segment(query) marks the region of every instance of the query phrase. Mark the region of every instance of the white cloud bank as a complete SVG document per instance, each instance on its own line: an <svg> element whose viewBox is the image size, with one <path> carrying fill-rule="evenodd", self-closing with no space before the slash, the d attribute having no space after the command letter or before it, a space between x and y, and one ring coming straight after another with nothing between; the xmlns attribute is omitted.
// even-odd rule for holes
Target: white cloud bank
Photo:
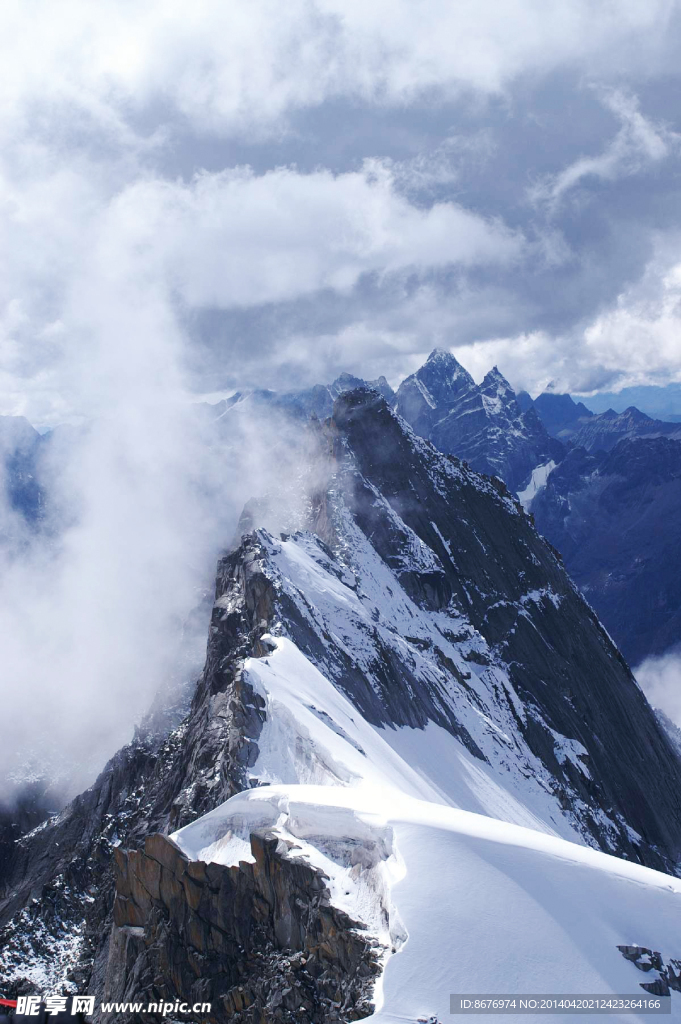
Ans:
<svg viewBox="0 0 681 1024"><path fill-rule="evenodd" d="M0 263L5 314L0 326L4 376L0 372L0 396L5 412L24 414L36 424L49 424L68 414L91 415L101 407L94 378L108 372L111 360L126 378L117 393L126 402L131 389L146 387L148 376L138 376L138 360L158 366L171 349L177 362L184 343L176 315L178 302L184 309L247 307L292 300L326 289L349 292L363 274L392 275L457 265L506 264L521 259L525 239L498 221L486 220L449 201L423 209L411 204L397 189L390 169L372 160L359 171L336 175L322 170L306 174L284 167L257 176L248 167L198 176L188 184L146 178L109 195L101 183L95 188L81 173L57 174L34 181L0 183L0 205L5 202ZM162 327L147 333L144 322L153 295ZM98 353L85 381L82 366L90 365L89 349ZM124 317L136 314L142 319L133 332ZM161 355L155 349L159 335L164 334ZM139 338L129 352L131 336Z"/></svg>
<svg viewBox="0 0 681 1024"><path fill-rule="evenodd" d="M103 0L95 6L85 0L62 0L58 6L43 0L32 4L30 17L22 0L6 0L0 10L0 95L7 117L22 118L35 100L57 117L65 104L88 127L95 123L105 137L128 143L136 114L166 105L200 129L218 133L254 134L280 132L288 113L341 97L378 103L402 104L434 92L449 97L469 88L487 93L500 91L516 76L572 65L601 74L625 61L629 68L665 67L666 24L676 8L675 0L610 0L596 5L586 0L474 0L413 2L408 0L288 0L195 0L190 4L177 0Z"/></svg>
<svg viewBox="0 0 681 1024"><path fill-rule="evenodd" d="M675 649L659 657L652 657L643 661L635 671L636 678L644 691L650 703L664 712L681 729L681 649Z"/></svg>
<svg viewBox="0 0 681 1024"><path fill-rule="evenodd" d="M449 265L504 264L521 257L524 239L498 222L488 221L449 201L424 209L412 205L397 192L390 169L372 160L360 172L335 175L323 170L304 175L283 167L258 176L247 168L198 176L190 186L152 182L133 186L117 199L111 216L117 230L128 233L129 251L143 250L146 268L156 266L190 306L230 308L293 300L324 288L348 292L364 273L390 274L410 269L423 271Z"/></svg>
<svg viewBox="0 0 681 1024"><path fill-rule="evenodd" d="M517 336L497 338L458 347L455 353L473 373L482 375L493 363L497 363L510 380L536 394L552 382L557 392L587 393L613 386L620 387L643 384L665 384L672 381L681 381L681 265L678 233L671 231L654 239L654 252L641 278L622 292L613 303L588 320L577 324L563 336L551 336L543 331L530 332Z"/></svg>

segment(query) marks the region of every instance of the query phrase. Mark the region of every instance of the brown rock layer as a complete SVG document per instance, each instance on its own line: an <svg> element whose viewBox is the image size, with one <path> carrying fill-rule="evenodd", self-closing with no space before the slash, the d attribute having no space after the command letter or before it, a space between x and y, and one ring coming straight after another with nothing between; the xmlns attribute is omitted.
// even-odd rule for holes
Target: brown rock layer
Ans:
<svg viewBox="0 0 681 1024"><path fill-rule="evenodd" d="M372 1013L372 992L380 967L382 947L346 914L331 905L324 875L303 861L289 856L289 847L272 832L252 832L250 839L254 863L242 861L234 867L189 860L172 840L157 833L147 838L143 851L116 850L115 930L111 945L106 987L106 1000L133 1001L143 993L145 1002L211 1002L212 1010L201 1019L222 1024L267 1024L294 1020L299 1023L356 1021ZM163 1015L144 1014L145 1021L163 1020Z"/></svg>

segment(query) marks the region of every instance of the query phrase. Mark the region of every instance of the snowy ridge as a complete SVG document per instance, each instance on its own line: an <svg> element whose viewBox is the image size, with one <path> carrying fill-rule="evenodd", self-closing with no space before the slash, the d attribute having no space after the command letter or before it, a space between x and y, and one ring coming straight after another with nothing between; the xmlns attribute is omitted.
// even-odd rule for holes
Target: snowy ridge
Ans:
<svg viewBox="0 0 681 1024"><path fill-rule="evenodd" d="M376 397L351 392L335 412L334 458L325 498L316 504L324 540L312 528L276 536L262 529L246 541L245 555L273 590L272 612L255 656L245 659L242 676L263 719L240 794L173 835L188 857L233 865L250 857L248 842L252 829L275 831L294 858L302 858L324 873L331 900L384 948L384 968L372 1021L447 1020L451 992L635 992L642 977L616 947L642 945L674 957L681 881L593 849L628 850L632 860L652 845L610 803L599 748L623 738L583 729L585 700L595 701L589 669L597 663L600 685L630 687L629 701L642 699L603 632L515 500L499 482L481 477L420 438ZM569 622L583 632L589 656L577 670L570 645L560 648ZM382 438L382 446L372 445L366 419ZM556 728L560 722L573 723L574 733Z"/></svg>
<svg viewBox="0 0 681 1024"><path fill-rule="evenodd" d="M492 664L488 645L461 614L423 611L405 593L349 515L344 527L353 567L339 570L315 536L305 533L280 542L261 535L270 555L266 571L272 573L277 586L313 621L318 636L332 639L316 666L289 650L290 672L297 688L312 674L309 703L315 703L313 694L325 693L328 705L319 704L330 719L338 723L338 689L343 687L343 664L337 665L333 656L341 650L358 666L377 694L381 692L381 660L388 651L409 669L409 675L425 685L443 716L458 721L484 758L484 762L433 721L423 730L384 728L380 731L389 745L410 745L411 758L416 753L412 742L422 740L419 757L410 761L422 773L431 748L439 749L436 765L430 765L430 799L434 790L447 795L446 800L475 811L495 814L514 822L540 828L574 839L588 832L579 821L568 822L551 790L549 773L518 735L514 716L525 713L502 666ZM348 704L340 727L355 739L355 746L375 748L375 732ZM283 776L269 770L266 781L319 782L311 776ZM353 759L348 767L362 778L366 771L366 762ZM250 661L248 674L261 678L265 663ZM351 712L362 727L356 734L347 726ZM453 682L451 666L458 668L459 684ZM390 602L385 605L386 590L391 592ZM414 773L399 773L405 780ZM290 722L282 732L284 742ZM414 796L425 796L417 787Z"/></svg>
<svg viewBox="0 0 681 1024"><path fill-rule="evenodd" d="M272 654L246 662L247 679L267 702L267 722L253 776L261 785L238 795L172 836L189 857L230 865L249 857L247 839L251 829L267 827L295 845L290 855L304 859L325 873L333 902L357 920L385 946L387 959L383 981L375 995L376 1012L369 1020L387 1023L433 1016L448 1020L450 992L512 991L634 993L642 976L619 953L617 945L639 944L673 954L677 945L681 889L680 880L570 842L550 830L485 773L468 785L486 811L507 809L504 821L454 805L440 787L442 767L427 732L417 740L410 729L408 760L400 757L386 730L373 729L288 639L269 637ZM583 753L565 743L566 757Z"/></svg>

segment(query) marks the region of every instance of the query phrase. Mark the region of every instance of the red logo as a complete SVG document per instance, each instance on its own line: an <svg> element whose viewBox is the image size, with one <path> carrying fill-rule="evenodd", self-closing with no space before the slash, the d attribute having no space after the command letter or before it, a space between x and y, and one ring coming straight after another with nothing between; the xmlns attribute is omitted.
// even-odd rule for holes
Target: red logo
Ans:
<svg viewBox="0 0 681 1024"><path fill-rule="evenodd" d="M17 1004L17 1000L8 1000L0 997L0 1006L7 1006L16 1008Z"/></svg>

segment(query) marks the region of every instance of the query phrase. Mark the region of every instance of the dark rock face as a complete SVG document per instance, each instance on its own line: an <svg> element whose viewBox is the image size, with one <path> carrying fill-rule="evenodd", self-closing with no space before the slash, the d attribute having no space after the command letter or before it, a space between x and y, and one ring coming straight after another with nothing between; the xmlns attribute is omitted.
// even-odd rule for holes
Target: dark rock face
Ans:
<svg viewBox="0 0 681 1024"><path fill-rule="evenodd" d="M522 390L516 393L516 401L522 413L524 412L533 406L533 400L528 392Z"/></svg>
<svg viewBox="0 0 681 1024"><path fill-rule="evenodd" d="M674 748L681 759L681 729L660 709L656 707L655 713L663 729L667 734Z"/></svg>
<svg viewBox="0 0 681 1024"><path fill-rule="evenodd" d="M549 436L533 408L522 411L510 386L495 366L479 386L450 353L436 349L424 365L400 385L396 394L394 408L419 435L431 441L443 452L453 454L466 461L477 471L497 476L505 481L511 490L518 491L528 482L532 470L539 465L562 457L562 445Z"/></svg>
<svg viewBox="0 0 681 1024"><path fill-rule="evenodd" d="M443 571L442 594L450 590L456 602L509 669L512 681L525 706L539 713L518 724L533 751L560 777L547 726L580 741L589 753L592 777L587 781L576 769L570 781L585 802L613 810L644 838L647 852L634 848L622 834L620 853L673 871L681 855L681 763L615 646L570 580L554 550L537 535L532 523L499 482L480 487L480 478L458 466L458 478L451 473L452 460L407 434L380 398L356 390L336 402L333 421L358 470L354 497L357 521L381 556L390 558L391 533L367 492L379 492L406 525L436 554ZM658 860L656 849L668 851ZM527 594L539 596L528 604Z"/></svg>
<svg viewBox="0 0 681 1024"><path fill-rule="evenodd" d="M639 970L649 975L648 980L639 982L641 988L653 995L665 997L670 997L672 990L681 994L681 959L670 959L665 963L661 954L646 947L634 945L619 945L618 948L624 958L631 963Z"/></svg>
<svg viewBox="0 0 681 1024"><path fill-rule="evenodd" d="M546 485L530 506L539 530L562 552L567 568L616 641L626 658L634 665L649 655L659 654L679 642L681 628L681 443L663 437L622 440L609 454L574 448L549 476Z"/></svg>
<svg viewBox="0 0 681 1024"><path fill-rule="evenodd" d="M371 993L380 967L380 950L346 914L331 905L323 875L306 863L290 857L286 844L271 833L251 833L251 851L255 862L242 861L235 867L189 860L172 841L159 834L148 837L143 851L116 851L116 891L113 933L105 991L107 1000L132 1001L143 991L150 1002L209 1002L214 1009L201 1018L218 1024L227 1021L261 1024L295 1019L306 1024L358 1020L372 1013ZM154 1014L138 1018L160 1021L166 1017Z"/></svg>
<svg viewBox="0 0 681 1024"><path fill-rule="evenodd" d="M245 773L261 728L260 699L241 678L242 657L263 651L259 645L273 604L271 583L260 574L256 546L247 544L237 553L219 562L216 597L205 668L185 722L166 738L142 727L134 741L115 756L92 786L58 815L8 847L0 878L0 976L21 976L22 968L38 963L47 974L54 993L63 985L102 996L109 949L113 899L113 856L116 845L140 846L150 832L171 831L218 805L243 788ZM75 930L79 930L83 941L72 944Z"/></svg>
<svg viewBox="0 0 681 1024"><path fill-rule="evenodd" d="M14 794L11 801L4 805L0 803L0 892L4 876L8 870L13 859L16 843L22 836L36 828L52 815L62 802L58 794L54 794L44 781L26 783Z"/></svg>

